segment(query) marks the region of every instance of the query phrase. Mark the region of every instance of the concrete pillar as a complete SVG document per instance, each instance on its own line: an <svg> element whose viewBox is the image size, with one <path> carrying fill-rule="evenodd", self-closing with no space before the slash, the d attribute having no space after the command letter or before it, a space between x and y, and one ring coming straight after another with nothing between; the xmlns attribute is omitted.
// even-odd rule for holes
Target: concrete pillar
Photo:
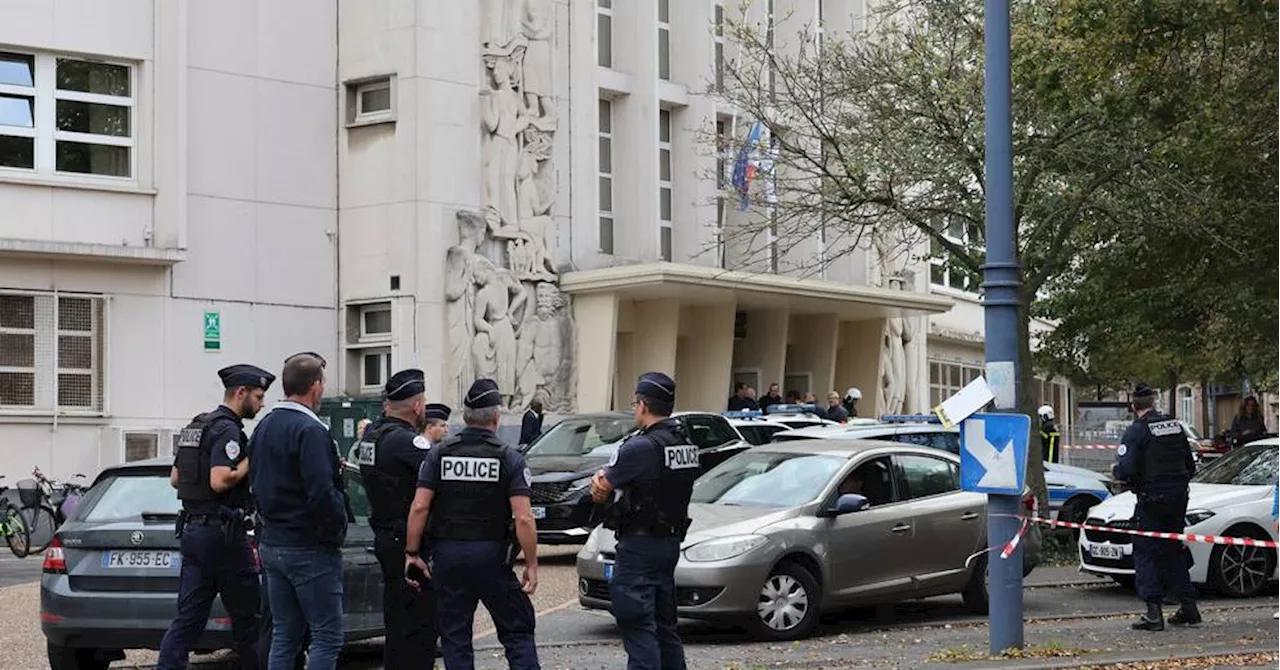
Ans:
<svg viewBox="0 0 1280 670"><path fill-rule="evenodd" d="M617 295L611 294L575 296L572 303L576 330L576 339L577 411L582 413L607 411L611 409L612 385L615 366L616 331L618 312Z"/></svg>
<svg viewBox="0 0 1280 670"><path fill-rule="evenodd" d="M635 372L631 379L633 383L636 376L647 371L660 371L670 375L676 369L676 355L681 313L679 301L671 299L659 300L638 301L634 303L633 316L633 357Z"/></svg>
<svg viewBox="0 0 1280 670"><path fill-rule="evenodd" d="M789 311L783 310L768 310L746 311L746 338L740 342L741 348L733 363L734 369L760 369L760 376L758 392L764 394L770 383L783 383L786 364L786 350L788 338Z"/></svg>
<svg viewBox="0 0 1280 670"><path fill-rule="evenodd" d="M824 402L826 393L834 389L834 382L839 321L834 314L791 316L789 332L792 355L787 362L788 372L809 372L812 377L812 391L817 395L819 402Z"/></svg>
<svg viewBox="0 0 1280 670"><path fill-rule="evenodd" d="M695 409L714 410L723 406L727 395L733 362L733 337L736 306L731 300L723 303L684 308L682 315L685 327L682 331L677 358L677 409Z"/></svg>
<svg viewBox="0 0 1280 670"><path fill-rule="evenodd" d="M857 386L864 396L858 405L860 417L879 417L884 409L876 405L881 372L880 365L882 344L881 339L885 323L884 318L841 323L836 366L836 390L842 393L850 386Z"/></svg>

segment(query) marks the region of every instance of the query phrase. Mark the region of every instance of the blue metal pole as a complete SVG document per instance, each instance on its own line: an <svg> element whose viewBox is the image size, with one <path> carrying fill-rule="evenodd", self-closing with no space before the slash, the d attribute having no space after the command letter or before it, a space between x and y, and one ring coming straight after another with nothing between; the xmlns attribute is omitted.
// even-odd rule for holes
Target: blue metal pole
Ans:
<svg viewBox="0 0 1280 670"><path fill-rule="evenodd" d="M1017 399L1020 271L1015 252L1015 237L1013 227L1013 185L1010 45L1010 0L985 0L985 152L987 261L984 270L985 357L989 371L1002 370L1013 375L988 374L1013 384L1012 389L996 390L998 412L1015 412ZM1000 557L1001 550L1016 534L1019 527L1020 495L988 495L988 574L990 651L994 654L1024 646L1022 586L1023 551L1021 545L1005 560Z"/></svg>

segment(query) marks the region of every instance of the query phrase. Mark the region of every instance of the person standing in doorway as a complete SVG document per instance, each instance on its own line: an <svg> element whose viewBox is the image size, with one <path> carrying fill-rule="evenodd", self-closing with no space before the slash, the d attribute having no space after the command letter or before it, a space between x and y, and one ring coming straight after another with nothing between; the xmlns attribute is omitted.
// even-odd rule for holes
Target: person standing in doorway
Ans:
<svg viewBox="0 0 1280 670"><path fill-rule="evenodd" d="M770 384L765 395L759 398L758 404L762 411L767 412L769 407L773 405L783 404L783 399L780 393L780 388L779 384L775 382Z"/></svg>
<svg viewBox="0 0 1280 670"><path fill-rule="evenodd" d="M759 406L755 399L749 396L750 386L744 382L736 382L734 386L734 394L728 399L727 408L728 411L743 411L758 410Z"/></svg>

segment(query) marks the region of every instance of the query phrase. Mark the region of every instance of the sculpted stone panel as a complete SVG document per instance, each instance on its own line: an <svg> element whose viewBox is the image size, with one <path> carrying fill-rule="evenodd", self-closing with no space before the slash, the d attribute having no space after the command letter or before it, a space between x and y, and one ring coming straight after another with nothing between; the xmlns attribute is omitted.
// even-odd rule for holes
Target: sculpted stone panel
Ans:
<svg viewBox="0 0 1280 670"><path fill-rule="evenodd" d="M485 0L482 14L481 53L486 72L485 84L479 93L483 176L481 212L463 211L456 214L460 241L446 253L446 294L451 375L455 375L455 388L465 388L477 377L493 377L504 394L504 409L518 413L537 397L550 412L570 412L573 408L573 329L568 300L557 288L559 273L555 263L556 225L552 213L557 189L552 155L558 122L553 91L553 3L549 0Z"/></svg>

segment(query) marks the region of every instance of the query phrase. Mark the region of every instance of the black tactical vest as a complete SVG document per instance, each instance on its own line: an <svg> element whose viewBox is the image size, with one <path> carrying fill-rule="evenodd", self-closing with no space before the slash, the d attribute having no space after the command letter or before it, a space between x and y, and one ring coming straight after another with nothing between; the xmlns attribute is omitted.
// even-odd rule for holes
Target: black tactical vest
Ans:
<svg viewBox="0 0 1280 670"><path fill-rule="evenodd" d="M416 491L417 468L409 469L401 462L388 458L383 458L379 452L387 441L397 431L408 432L407 440L417 436L402 422L386 419L380 419L368 429L355 448L355 460L361 471L371 509L370 525L376 530L402 532Z"/></svg>
<svg viewBox="0 0 1280 670"><path fill-rule="evenodd" d="M675 419L667 419L651 426L632 440L643 440L661 464L660 476L654 481L637 483L624 492L629 499L626 509L617 521L618 533L642 532L657 536L676 536L682 539L688 526L687 515L693 484L701 472L697 447L688 443Z"/></svg>
<svg viewBox="0 0 1280 670"><path fill-rule="evenodd" d="M509 495L511 477L522 474L511 472L507 462L507 446L494 436L463 435L451 437L433 448L438 451L437 470L438 488L436 492L431 524L433 537L440 539L505 541L511 515Z"/></svg>
<svg viewBox="0 0 1280 670"><path fill-rule="evenodd" d="M1155 412L1151 412L1138 420L1146 425L1149 437L1144 447L1142 456L1140 481L1143 486L1166 484L1187 484L1192 473L1187 471L1187 467L1189 444L1180 423Z"/></svg>
<svg viewBox="0 0 1280 670"><path fill-rule="evenodd" d="M198 415L192 419L190 423L180 431L176 445L175 466L178 472L178 498L186 503L198 503L221 500L224 496L220 496L212 490L210 480L211 458L211 429L216 421L234 421L230 417L215 411Z"/></svg>

